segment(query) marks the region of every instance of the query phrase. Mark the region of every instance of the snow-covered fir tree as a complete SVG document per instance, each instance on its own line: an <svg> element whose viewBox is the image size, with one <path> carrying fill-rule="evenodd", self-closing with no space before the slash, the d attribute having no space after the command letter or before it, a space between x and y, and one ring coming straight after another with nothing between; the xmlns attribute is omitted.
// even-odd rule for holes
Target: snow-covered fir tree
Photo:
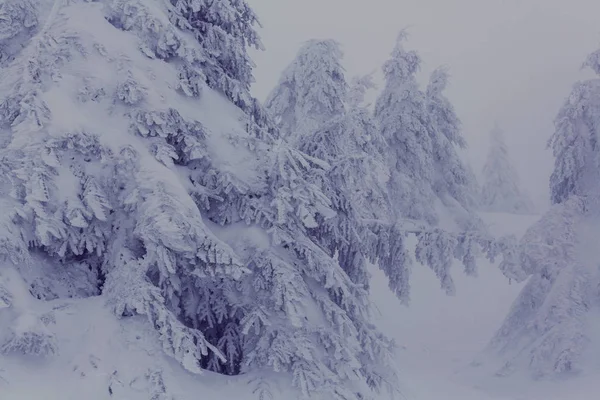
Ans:
<svg viewBox="0 0 600 400"><path fill-rule="evenodd" d="M430 126L425 94L420 90L416 78L416 74L420 68L421 60L416 51L407 51L404 47L406 32L402 31L398 37L395 47L383 68L385 85L376 102L375 109L375 117L378 127L388 146L387 157L391 176L389 184L390 195L396 207L398 217L402 217L425 221L434 226L439 218L433 207L435 196L432 186L435 174L433 145L429 130Z"/></svg>
<svg viewBox="0 0 600 400"><path fill-rule="evenodd" d="M406 186L402 190L421 187L430 197L419 198L420 193L407 193L415 204L421 204L431 216L435 216L433 198L445 196L445 203L465 213L459 216L464 224L457 233L439 229L422 214L411 214L411 204L402 201L408 195L402 191L400 196L389 183L390 168L387 161L399 155L406 157L399 149L392 154L386 153L389 145L362 100L366 91L372 84L369 77L357 78L349 85L345 82L340 51L322 51L326 44L333 45L333 41L309 41L300 51L296 60L288 67L267 101L268 109L282 128L282 135L294 137L294 141L304 153L327 162L331 166L327 174L320 174L309 177L326 195L336 213L334 217L320 220L315 228L309 231L313 238L339 259L342 267L355 283L367 286L369 282L366 261L374 262L385 272L391 289L403 302L408 302L410 270L414 259L430 267L440 279L443 288L450 294L455 290L449 272L455 258L463 262L468 273L475 273L475 248L482 244L491 258L502 247L477 230L479 221L467 204L465 191L466 181L437 175L432 169L431 180L421 181L422 175L414 174L398 165L412 162L405 160L391 162L397 177L401 176ZM466 170L459 161L453 146L463 144L458 128L459 124L452 107L441 93L445 85L445 76L441 70L436 75L427 96L418 90L412 75L406 79L414 83L419 113L427 125L423 127L425 136L431 143L434 139L440 160L458 163L455 169L466 175ZM382 99L378 104L379 114L395 118L396 100L403 97L387 87L390 96L394 96L387 105ZM407 248L408 235L417 235L418 243L415 255L411 255ZM434 146L428 149L420 148L424 158L434 160ZM399 59L399 70L416 72L416 66L408 67ZM306 111L307 105L320 104L316 115ZM431 167L443 172L442 166L436 164ZM432 199L428 205L424 199Z"/></svg>
<svg viewBox="0 0 600 400"><path fill-rule="evenodd" d="M383 68L385 85L376 102L375 117L379 129L387 144L387 158L391 176L389 183L390 195L398 211L397 217L421 220L432 226L438 225L440 221L439 202L446 213L450 213L460 229L481 227L481 223L472 210L474 193L470 193L473 187L472 177L456 151L467 146L462 136L460 122L451 103L443 94L448 80L448 73L443 67L435 70L425 91L420 90L416 77L422 61L416 51L408 51L403 47L407 32L403 31L398 37L395 47Z"/></svg>
<svg viewBox="0 0 600 400"><path fill-rule="evenodd" d="M475 228L480 222L472 212L476 202L477 192L476 193L477 183L475 177L468 165L459 157L458 150L467 148L467 143L461 132L461 123L451 103L443 93L448 83L449 75L446 68L440 67L432 72L426 91L426 105L428 114L431 119L430 135L432 140L435 174L433 182L433 190L442 203L455 217L459 222L459 226L463 228Z"/></svg>
<svg viewBox="0 0 600 400"><path fill-rule="evenodd" d="M346 81L342 64L342 51L334 40L312 40L304 44L294 61L286 68L278 84L271 93L266 103L267 108L280 127L282 135L293 138L294 143L306 154L326 162L330 167L327 173L310 176L311 181L323 190L335 211L335 217L322 219L310 232L314 239L327 249L330 255L336 257L353 282L365 287L369 285L367 260L374 261L386 254L388 263L383 264L390 274L399 275L398 271L406 267L403 241L399 241L400 248L396 251L384 248L384 243L379 242L383 237L377 229L362 220L384 220L389 214L389 205L385 185L387 170L380 153L384 145L380 139L370 113L363 103L365 92L374 87L371 76L355 78L350 86ZM408 273L404 272L404 278L395 279L395 290L399 293L407 293Z"/></svg>
<svg viewBox="0 0 600 400"><path fill-rule="evenodd" d="M387 218L394 222L395 230L417 235L416 260L430 267L440 280L442 288L450 295L456 290L450 272L454 257L462 262L467 274L476 274L475 256L478 252L477 247L482 246L485 254L492 259L498 251L507 251L510 247L510 240L494 241L487 234L482 222L473 210L472 190L475 186L472 175L457 154L458 148L466 146L460 131L460 123L451 104L443 94L448 76L444 69L435 70L426 91L422 91L417 82L416 75L422 62L416 51L407 51L404 47L406 31L399 34L390 58L383 66L385 85L376 102L374 116L380 135L386 144L384 153L390 173L387 189L392 212ZM513 263L503 263L503 272L508 276L518 273Z"/></svg>
<svg viewBox="0 0 600 400"><path fill-rule="evenodd" d="M368 293L364 285L356 284L340 266L339 257L322 246L313 233L326 219L336 217L335 205L314 179L329 174L332 166L287 144L249 93L252 66L245 47L261 45L255 31L256 17L244 1L141 0L10 0L0 4L0 42L2 77L0 92L2 234L0 252L16 269L37 298L103 296L118 317L145 316L160 338L165 353L196 374L205 369L230 375L273 371L288 377L306 398L363 399L387 384L395 384L390 358L392 344L370 324ZM34 316L21 323L26 310L12 305L10 287L2 287L3 313L13 313L0 338L4 352L22 351L34 354L60 352L47 329ZM39 338L39 346L28 345Z"/></svg>
<svg viewBox="0 0 600 400"><path fill-rule="evenodd" d="M512 165L509 155L503 132L497 124L492 130L490 136L490 148L488 153L486 162L483 168L483 184L481 189L480 202L480 207L484 210L494 212L505 212L519 214L533 213L534 207L526 192L520 187L518 175Z"/></svg>
<svg viewBox="0 0 600 400"><path fill-rule="evenodd" d="M554 168L550 181L552 207L521 239L518 257L522 268L529 280L512 307L508 316L490 344L490 348L499 353L505 363L499 374L509 374L517 370L528 370L537 377L552 377L584 371L596 361L599 336L598 317L600 310L600 270L597 263L600 258L597 241L600 223L600 154L596 145L600 129L600 77L576 83L555 120L555 131L549 142L555 158ZM600 51L592 54L584 64L600 75Z"/></svg>

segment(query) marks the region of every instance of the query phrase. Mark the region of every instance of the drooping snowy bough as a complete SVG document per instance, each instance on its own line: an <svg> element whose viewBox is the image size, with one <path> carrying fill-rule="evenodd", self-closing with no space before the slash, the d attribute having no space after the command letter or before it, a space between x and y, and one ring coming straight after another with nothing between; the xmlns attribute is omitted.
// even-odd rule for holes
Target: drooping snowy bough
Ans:
<svg viewBox="0 0 600 400"><path fill-rule="evenodd" d="M466 146L460 131L460 123L450 102L442 95L449 76L443 68L435 71L426 92L420 91L415 78L420 62L418 54L404 50L402 33L390 59L384 67L386 84L377 101L374 116L363 102L364 95L373 85L370 76L354 79L350 85L345 80L339 44L331 40L307 42L300 50L297 57L287 68L267 99L266 106L284 135L299 146L306 154L326 161L332 168L325 174L312 178L328 197L336 213L334 217L322 220L309 234L328 249L331 254L337 254L342 267L354 282L368 286L367 262L375 263L388 276L390 288L404 303L409 301L410 273L414 259L430 267L440 279L443 289L451 294L455 291L450 271L455 259L463 263L468 274L475 274L475 259L481 250L490 258L511 248L508 239L497 241L488 235L473 210L474 198L472 176L458 156L456 147ZM408 250L408 236L416 236L418 244L414 255ZM513 272L513 264L506 263L505 273L510 276Z"/></svg>

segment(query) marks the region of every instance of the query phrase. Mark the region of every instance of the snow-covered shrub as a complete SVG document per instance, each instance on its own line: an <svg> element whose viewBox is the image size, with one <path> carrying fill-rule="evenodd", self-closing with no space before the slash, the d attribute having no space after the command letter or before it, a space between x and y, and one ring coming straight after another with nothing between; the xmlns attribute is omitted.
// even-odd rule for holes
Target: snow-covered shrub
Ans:
<svg viewBox="0 0 600 400"><path fill-rule="evenodd" d="M43 357L50 356L56 353L58 349L55 337L37 316L30 314L22 314L11 324L5 337L0 345L0 351L5 354L15 353Z"/></svg>

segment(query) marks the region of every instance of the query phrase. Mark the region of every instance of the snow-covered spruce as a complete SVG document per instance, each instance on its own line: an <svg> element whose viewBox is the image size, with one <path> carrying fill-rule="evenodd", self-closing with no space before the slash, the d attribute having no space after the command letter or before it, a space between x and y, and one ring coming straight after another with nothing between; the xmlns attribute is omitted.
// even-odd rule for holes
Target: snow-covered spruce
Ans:
<svg viewBox="0 0 600 400"><path fill-rule="evenodd" d="M367 260L376 260L378 256L377 240L381 236L368 231L363 219L385 219L389 205L386 197L385 184L386 169L379 154L381 144L377 139L377 132L370 114L363 104L364 93L374 85L369 77L356 78L351 87L347 84L341 64L342 53L337 43L331 40L311 40L300 49L296 58L284 72L279 83L271 93L267 102L268 109L279 126L284 137L290 137L305 154L325 162L330 166L325 173L312 174L306 177L324 192L336 214L319 219L308 233L333 256L337 257L341 266L354 283L368 287Z"/></svg>
<svg viewBox="0 0 600 400"><path fill-rule="evenodd" d="M534 212L534 206L528 196L522 189L519 184L519 179L517 174L511 163L504 137L504 133L499 126L495 126L490 135L490 147L486 162L483 168L483 184L479 201L480 207L484 210L494 212L503 212L519 214Z"/></svg>
<svg viewBox="0 0 600 400"><path fill-rule="evenodd" d="M11 18L2 18L0 46L3 52L0 109L3 224L1 250L4 257L43 260L39 268L85 266L91 276L92 288L72 295L101 294L118 316L145 315L160 337L164 351L193 373L206 369L231 375L249 371L274 371L288 376L306 398L369 398L371 390L390 384L390 342L378 333L370 322L367 289L351 280L335 258L307 233L334 212L330 200L313 181L313 177L325 174L332 167L289 146L268 123L266 115L248 92L252 68L245 49L247 45L260 46L253 27L255 16L243 1L141 0L61 1L37 0L20 7L18 2L3 3L2 12L11 12ZM36 296L54 298L57 294L43 292L54 275L48 273ZM70 280L81 275L60 276Z"/></svg>
<svg viewBox="0 0 600 400"><path fill-rule="evenodd" d="M389 192L398 217L422 220L434 226L440 223L440 207L451 214L459 229L480 229L482 224L472 211L473 195L470 191L474 186L472 178L457 153L457 149L466 145L460 133L460 123L451 104L443 95L449 77L443 68L437 69L432 75L426 91L420 89L415 76L420 67L421 60L417 52L404 50L405 31L399 34L396 45L384 67L385 85L376 102L375 117L380 133L387 143L386 154L390 171Z"/></svg>
<svg viewBox="0 0 600 400"><path fill-rule="evenodd" d="M420 66L421 60L416 51L405 51L403 44L406 35L403 31L399 36L395 47L384 67L385 85L377 100L375 108L375 117L378 127L388 146L387 157L391 176L389 184L390 192L399 216L425 221L430 224L436 224L439 218L433 207L435 195L431 186L434 178L433 146L429 131L425 94L419 89L415 75Z"/></svg>
<svg viewBox="0 0 600 400"><path fill-rule="evenodd" d="M598 261L600 255L597 242L600 217L599 155L596 144L600 119L600 78L576 83L555 120L555 131L549 143L554 153L555 165L550 181L552 207L526 234L519 244L519 257L522 268L531 277L515 302L504 323L490 344L491 349L498 352L505 364L499 373L508 374L520 370L528 370L537 377L546 377L583 372L596 362L600 330L598 325L600 276ZM600 75L600 51L587 58L586 65Z"/></svg>
<svg viewBox="0 0 600 400"><path fill-rule="evenodd" d="M490 238L482 222L473 210L476 183L473 175L457 154L457 149L467 146L460 132L460 123L452 105L443 94L448 78L446 70L441 68L434 71L425 92L420 89L416 79L421 60L417 52L404 50L406 31L399 34L390 58L383 66L385 85L376 102L374 116L384 149L390 178L387 185L388 197L393 213L386 218L395 222L394 231L417 235L418 242L415 255L417 261L430 267L440 280L442 288L451 295L455 290L450 271L454 258L462 262L467 274L476 274L475 256L481 251L492 260L499 252L506 253L511 247L511 238L496 241ZM503 264L503 273L510 278L520 273L513 263L508 261Z"/></svg>
<svg viewBox="0 0 600 400"><path fill-rule="evenodd" d="M308 176L326 195L336 213L333 218L322 218L308 233L339 260L341 266L355 283L368 286L367 260L376 264L388 277L390 289L404 302L409 302L410 272L414 258L431 268L439 278L444 289L450 294L455 291L450 271L454 259L461 260L468 274L475 274L475 256L481 247L489 258L508 248L506 242L496 242L479 230L481 223L470 207L468 172L456 154L455 145L464 146L459 123L450 103L442 94L448 76L443 69L435 72L426 94L420 91L413 76L418 64L417 53L406 53L399 44L388 67L390 79L378 104L379 116L388 128L379 129L368 109L362 103L365 92L373 86L370 77L355 78L349 86L345 79L339 46L332 40L319 41L313 40L304 44L269 96L267 106L285 137L291 137L306 154L326 161L331 167L327 172ZM407 154L399 147L386 154L389 141L396 144L399 136L405 135L419 145L411 130L412 108L396 105L403 98L406 84L416 98L412 103L423 122L423 134L432 144L430 148L419 147L422 157L431 160L433 172L425 180L422 174L403 167L414 163L414 153ZM413 214L410 205L404 201L407 193L394 191L394 185L389 183L390 169L407 184L402 190L419 187L431 195L431 202L421 200L418 193L408 193L416 204L425 207L428 215L438 218L433 199L439 199L454 218L454 232L440 229L422 213ZM417 235L418 245L414 257L407 250L408 235ZM384 133L393 128L398 135L387 138ZM408 114L408 118L395 119L402 110ZM505 271L509 275L514 272L507 267ZM388 96L389 104L382 100Z"/></svg>
<svg viewBox="0 0 600 400"><path fill-rule="evenodd" d="M461 123L450 101L445 97L444 92L448 84L449 75L446 68L440 67L433 71L425 93L427 112L430 119L430 134L432 141L435 174L432 186L435 193L447 211L454 216L455 221L460 229L478 229L482 227L482 223L473 212L477 195L477 181L469 166L462 160L457 151L467 147L467 143L461 133Z"/></svg>

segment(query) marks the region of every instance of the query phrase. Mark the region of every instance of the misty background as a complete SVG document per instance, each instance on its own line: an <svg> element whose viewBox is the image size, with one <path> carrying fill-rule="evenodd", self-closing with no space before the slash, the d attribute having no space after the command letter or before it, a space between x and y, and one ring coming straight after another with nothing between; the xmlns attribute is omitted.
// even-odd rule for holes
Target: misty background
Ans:
<svg viewBox="0 0 600 400"><path fill-rule="evenodd" d="M580 69L585 57L600 45L600 27L598 23L600 4L597 0L394 0L247 0L260 18L263 27L259 32L267 51L251 52L256 63L254 93L262 102L277 82L282 71L294 58L298 49L306 40L331 38L339 41L344 48L347 78L376 71L377 81L381 89L381 68L392 49L399 31L407 27L410 34L405 48L417 50L423 59L420 81L425 85L431 71L442 64L450 68L451 80L446 94L453 103L463 123L463 133L469 144L466 156L479 177L488 150L489 132L496 121L504 129L512 160L520 175L522 186L540 208L548 205L548 180L553 160L545 145L553 130L553 120L575 81L590 76L591 72Z"/></svg>

